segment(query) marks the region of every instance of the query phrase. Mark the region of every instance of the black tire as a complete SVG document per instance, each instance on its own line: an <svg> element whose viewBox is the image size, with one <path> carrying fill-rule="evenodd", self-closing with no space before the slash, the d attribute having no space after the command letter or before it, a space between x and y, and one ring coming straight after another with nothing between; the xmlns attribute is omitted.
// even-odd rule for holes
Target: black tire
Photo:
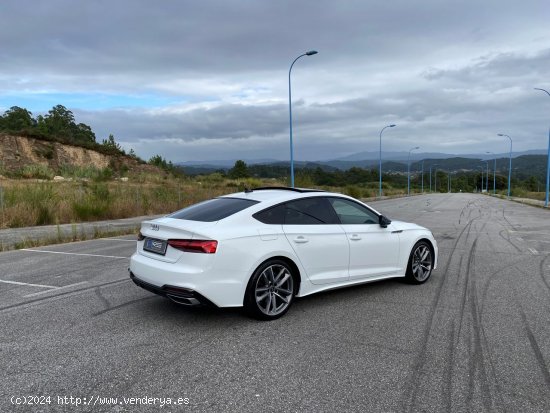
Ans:
<svg viewBox="0 0 550 413"><path fill-rule="evenodd" d="M261 320L274 320L284 315L290 307L294 299L296 280L292 269L284 260L274 259L265 262L256 269L248 283L244 299L244 309L247 314L252 317Z"/></svg>
<svg viewBox="0 0 550 413"><path fill-rule="evenodd" d="M418 241L413 247L408 261L405 279L408 282L412 284L421 284L427 281L430 277L433 269L434 259L432 246L426 241Z"/></svg>

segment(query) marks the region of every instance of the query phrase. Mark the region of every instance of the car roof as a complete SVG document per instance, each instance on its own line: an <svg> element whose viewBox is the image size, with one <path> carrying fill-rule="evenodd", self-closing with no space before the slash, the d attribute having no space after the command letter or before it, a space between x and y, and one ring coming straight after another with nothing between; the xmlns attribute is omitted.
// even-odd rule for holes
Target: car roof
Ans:
<svg viewBox="0 0 550 413"><path fill-rule="evenodd" d="M262 188L248 189L242 192L225 195L221 197L226 197L248 199L260 202L271 202L275 203L300 198L314 196L343 196L342 194L326 192L322 190L299 188L275 187L260 187Z"/></svg>

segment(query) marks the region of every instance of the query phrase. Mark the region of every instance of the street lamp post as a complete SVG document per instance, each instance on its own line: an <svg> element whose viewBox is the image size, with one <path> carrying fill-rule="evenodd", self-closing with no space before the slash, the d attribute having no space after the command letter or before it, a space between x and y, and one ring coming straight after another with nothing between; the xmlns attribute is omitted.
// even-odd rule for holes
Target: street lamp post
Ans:
<svg viewBox="0 0 550 413"><path fill-rule="evenodd" d="M317 51L311 50L297 57L292 63L289 70L288 81L289 89L289 113L290 135L290 158L291 180L291 187L294 187L294 166L293 145L293 140L292 119L292 115L291 92L291 74L292 68L295 62L299 59L304 56L310 56L318 53Z"/></svg>
<svg viewBox="0 0 550 413"><path fill-rule="evenodd" d="M489 162L487 161L482 161L486 163L486 183L485 188L487 193L488 191L488 186L489 170L489 164L488 166Z"/></svg>
<svg viewBox="0 0 550 413"><path fill-rule="evenodd" d="M421 191L423 195L424 191L424 187L423 183L424 183L423 177L424 171L424 160L422 160L421 178Z"/></svg>
<svg viewBox="0 0 550 413"><path fill-rule="evenodd" d="M432 167L439 165L440 164L434 164L430 166L429 172L430 188L430 194L432 191Z"/></svg>
<svg viewBox="0 0 550 413"><path fill-rule="evenodd" d="M509 136L505 134L500 133L496 135L503 137L507 137L510 141L510 147L509 166L508 186L508 191L507 195L509 199L510 196L511 182L512 160L512 138Z"/></svg>
<svg viewBox="0 0 550 413"><path fill-rule="evenodd" d="M548 146L547 165L547 169L546 186L545 207L548 208L549 198L550 178L550 127L549 130L549 137ZM534 89L542 91L546 93L550 96L550 92L544 89L538 88Z"/></svg>
<svg viewBox="0 0 550 413"><path fill-rule="evenodd" d="M391 128L396 126L395 124L391 124L386 126L380 131L379 137L380 135L379 152L379 197L382 197L382 164L381 151L382 147L381 145L382 139L382 135L383 131L387 128Z"/></svg>
<svg viewBox="0 0 550 413"><path fill-rule="evenodd" d="M409 150L408 159L408 197L410 194L410 156L412 151L419 149L418 145L417 147L412 148Z"/></svg>
<svg viewBox="0 0 550 413"><path fill-rule="evenodd" d="M486 152L487 154L491 154L495 155L494 160L494 165L493 182L493 194L496 194L496 156L494 153L490 152Z"/></svg>
<svg viewBox="0 0 550 413"><path fill-rule="evenodd" d="M483 167L482 165L478 166L481 168L481 193L483 193L483 183L484 179L483 174Z"/></svg>

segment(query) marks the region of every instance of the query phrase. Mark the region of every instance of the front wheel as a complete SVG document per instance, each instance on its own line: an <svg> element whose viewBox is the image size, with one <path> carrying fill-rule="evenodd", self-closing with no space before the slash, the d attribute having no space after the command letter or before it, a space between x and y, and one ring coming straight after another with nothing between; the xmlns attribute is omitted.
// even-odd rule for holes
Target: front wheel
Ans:
<svg viewBox="0 0 550 413"><path fill-rule="evenodd" d="M414 245L408 263L406 275L406 280L411 283L416 284L424 283L430 277L433 267L434 260L431 246L425 241L420 241Z"/></svg>
<svg viewBox="0 0 550 413"><path fill-rule="evenodd" d="M244 304L245 311L252 317L263 320L273 320L279 318L287 312L294 298L294 278L291 269L286 262L279 260L271 260L266 262L256 269L249 282L245 293Z"/></svg>

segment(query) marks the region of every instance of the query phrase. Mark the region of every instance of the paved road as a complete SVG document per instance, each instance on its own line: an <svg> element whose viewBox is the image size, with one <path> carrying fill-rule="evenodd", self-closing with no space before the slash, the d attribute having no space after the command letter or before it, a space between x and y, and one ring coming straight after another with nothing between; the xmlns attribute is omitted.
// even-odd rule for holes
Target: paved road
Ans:
<svg viewBox="0 0 550 413"><path fill-rule="evenodd" d="M428 283L415 287L393 280L301 298L283 319L267 323L250 320L237 310L187 309L135 287L127 278L128 259L136 245L127 238L95 240L0 254L0 411L232 411L289 411L480 412L484 411L537 412L550 411L550 211L479 195L465 194L443 194L373 202L373 206L394 219L414 221L432 229L440 246L440 265ZM91 397L139 397L188 398L186 409L152 407L145 409L132 406L57 406L57 396ZM16 408L10 404L10 396L52 395L50 407Z"/></svg>

